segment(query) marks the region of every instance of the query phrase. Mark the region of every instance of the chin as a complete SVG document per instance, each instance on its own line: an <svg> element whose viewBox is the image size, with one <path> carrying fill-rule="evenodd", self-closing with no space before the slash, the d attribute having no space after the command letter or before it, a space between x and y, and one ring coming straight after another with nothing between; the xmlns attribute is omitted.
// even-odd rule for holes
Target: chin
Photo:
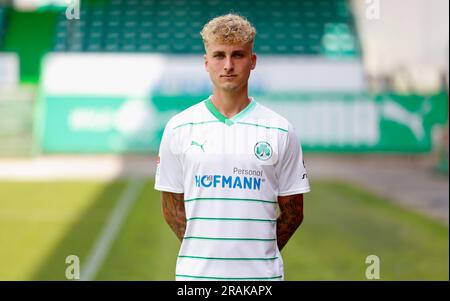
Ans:
<svg viewBox="0 0 450 301"><path fill-rule="evenodd" d="M239 85L233 84L225 84L227 85L222 85L222 89L226 91L234 91L239 89Z"/></svg>
<svg viewBox="0 0 450 301"><path fill-rule="evenodd" d="M221 88L225 91L229 91L229 92L237 90L237 87L231 86L233 87L227 86Z"/></svg>

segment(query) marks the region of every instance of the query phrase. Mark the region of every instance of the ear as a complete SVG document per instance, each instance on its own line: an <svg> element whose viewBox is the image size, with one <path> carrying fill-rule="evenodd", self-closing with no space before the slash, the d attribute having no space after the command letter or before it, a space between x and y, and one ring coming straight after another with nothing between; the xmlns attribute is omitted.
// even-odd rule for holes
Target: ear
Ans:
<svg viewBox="0 0 450 301"><path fill-rule="evenodd" d="M251 70L254 70L256 66L257 58L256 54L254 53L252 53L251 68Z"/></svg>
<svg viewBox="0 0 450 301"><path fill-rule="evenodd" d="M206 54L204 54L204 62L205 70L208 71L208 59Z"/></svg>

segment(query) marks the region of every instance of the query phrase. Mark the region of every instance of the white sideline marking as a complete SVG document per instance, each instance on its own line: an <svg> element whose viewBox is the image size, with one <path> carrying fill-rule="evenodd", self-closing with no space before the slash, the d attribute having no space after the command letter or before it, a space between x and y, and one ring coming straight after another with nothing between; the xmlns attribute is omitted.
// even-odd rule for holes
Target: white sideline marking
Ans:
<svg viewBox="0 0 450 301"><path fill-rule="evenodd" d="M86 260L86 264L81 268L81 281L89 281L93 280L102 264L118 232L121 228L122 224L132 205L137 198L145 181L142 179L132 179L121 196L103 229L100 235Z"/></svg>

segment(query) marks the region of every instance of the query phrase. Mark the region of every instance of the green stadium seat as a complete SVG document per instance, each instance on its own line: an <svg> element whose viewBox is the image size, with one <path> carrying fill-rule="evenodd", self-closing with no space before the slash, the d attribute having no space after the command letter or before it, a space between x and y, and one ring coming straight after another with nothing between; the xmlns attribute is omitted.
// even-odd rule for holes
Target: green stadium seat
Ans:
<svg viewBox="0 0 450 301"><path fill-rule="evenodd" d="M58 36L55 40L55 51L66 51L67 47L67 37L65 36Z"/></svg>
<svg viewBox="0 0 450 301"><path fill-rule="evenodd" d="M198 53L199 52L204 51L203 45L197 44L192 44L190 47L190 52L194 53Z"/></svg>
<svg viewBox="0 0 450 301"><path fill-rule="evenodd" d="M79 42L75 42L67 46L67 50L73 52L71 51L76 52L80 52L84 50L83 47L83 43Z"/></svg>
<svg viewBox="0 0 450 301"><path fill-rule="evenodd" d="M132 43L126 43L122 45L120 50L123 52L136 52L138 48L136 44Z"/></svg>
<svg viewBox="0 0 450 301"><path fill-rule="evenodd" d="M157 0L142 0L141 4L144 8L153 7L155 4Z"/></svg>
<svg viewBox="0 0 450 301"><path fill-rule="evenodd" d="M102 50L102 45L101 43L89 42L86 48L86 51L91 52L101 52Z"/></svg>
<svg viewBox="0 0 450 301"><path fill-rule="evenodd" d="M120 47L119 43L105 43L104 51L109 52L119 52L120 48Z"/></svg>
<svg viewBox="0 0 450 301"><path fill-rule="evenodd" d="M138 51L141 52L152 52L154 49L152 45L150 44L142 44L138 46Z"/></svg>

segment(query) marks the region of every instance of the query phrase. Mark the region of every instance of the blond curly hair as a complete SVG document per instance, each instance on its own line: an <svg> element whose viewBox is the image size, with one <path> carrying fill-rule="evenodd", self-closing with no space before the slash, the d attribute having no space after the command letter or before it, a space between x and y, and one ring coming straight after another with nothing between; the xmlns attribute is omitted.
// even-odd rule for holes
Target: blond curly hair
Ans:
<svg viewBox="0 0 450 301"><path fill-rule="evenodd" d="M245 17L232 13L216 17L212 19L205 25L200 33L206 48L210 43L217 43L231 45L253 43L256 34L256 30L250 22Z"/></svg>

